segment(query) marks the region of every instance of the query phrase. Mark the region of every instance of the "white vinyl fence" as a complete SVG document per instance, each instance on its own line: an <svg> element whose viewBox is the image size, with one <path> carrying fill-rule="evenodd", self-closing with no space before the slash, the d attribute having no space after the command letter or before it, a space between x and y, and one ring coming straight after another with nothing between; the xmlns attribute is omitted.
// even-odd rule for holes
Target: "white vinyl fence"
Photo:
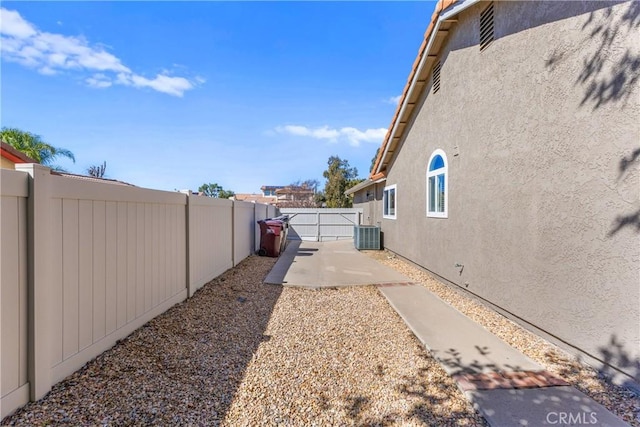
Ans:
<svg viewBox="0 0 640 427"><path fill-rule="evenodd" d="M360 224L363 208L281 208L281 215L289 215L290 219L289 221L290 227L288 238L293 240L318 241L349 239L353 239L353 234L354 226Z"/></svg>
<svg viewBox="0 0 640 427"><path fill-rule="evenodd" d="M29 401L41 398L58 382L153 318L194 293L198 289L254 252L256 245L256 219L268 214L273 207L142 188L74 179L50 174L50 169L38 165L17 165L19 170L0 170L1 197L0 214L1 231L0 240L0 372L1 384L0 417L4 417Z"/></svg>
<svg viewBox="0 0 640 427"><path fill-rule="evenodd" d="M233 202L229 200L224 200L205 197L196 197L190 196L188 200L189 204L189 263L190 267L189 288L190 297L198 289L205 285L212 278L217 276L233 266L233 254L231 250L233 246Z"/></svg>
<svg viewBox="0 0 640 427"><path fill-rule="evenodd" d="M0 181L0 231L0 279L1 289L0 300L1 354L0 358L1 366L0 376L1 382L1 408L3 418L7 407L9 412L27 402L29 398L29 391L27 357L27 324L28 320L27 311L28 307L27 292L27 223L28 175L22 172L10 171L3 171Z"/></svg>

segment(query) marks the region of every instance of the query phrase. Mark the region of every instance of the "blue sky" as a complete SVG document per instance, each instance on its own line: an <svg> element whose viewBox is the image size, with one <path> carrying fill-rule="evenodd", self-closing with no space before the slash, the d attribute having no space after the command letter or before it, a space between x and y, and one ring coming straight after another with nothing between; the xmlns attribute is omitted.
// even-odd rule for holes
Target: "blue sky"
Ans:
<svg viewBox="0 0 640 427"><path fill-rule="evenodd" d="M239 193L258 192L261 185L285 185L298 180L318 179L324 187L323 173L330 155L338 155L357 168L362 178L367 176L371 160L389 124L434 7L434 2L1 2L1 125L31 131L52 145L67 148L75 154L76 164L63 160L57 162L71 172L84 174L89 166L107 161L107 177L159 190L196 189L204 182L216 182Z"/></svg>

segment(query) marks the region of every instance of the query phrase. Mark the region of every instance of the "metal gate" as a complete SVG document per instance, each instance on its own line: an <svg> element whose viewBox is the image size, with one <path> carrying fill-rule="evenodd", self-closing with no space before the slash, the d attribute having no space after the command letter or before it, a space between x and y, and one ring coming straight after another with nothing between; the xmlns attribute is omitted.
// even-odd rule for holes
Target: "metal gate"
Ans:
<svg viewBox="0 0 640 427"><path fill-rule="evenodd" d="M289 215L290 221L289 239L295 240L316 241L321 241L345 239L353 239L354 225L360 225L363 208L280 208L281 215Z"/></svg>

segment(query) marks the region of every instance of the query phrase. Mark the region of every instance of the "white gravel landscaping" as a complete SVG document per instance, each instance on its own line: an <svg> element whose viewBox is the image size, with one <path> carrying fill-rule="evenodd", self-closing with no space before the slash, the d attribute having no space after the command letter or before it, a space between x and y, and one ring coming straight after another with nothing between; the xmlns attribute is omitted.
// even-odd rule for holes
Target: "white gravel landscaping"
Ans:
<svg viewBox="0 0 640 427"><path fill-rule="evenodd" d="M375 287L354 287L316 291L261 284L276 259L252 256L203 288L192 298L153 320L56 386L44 399L27 405L2 421L2 425L124 425L323 426L327 425L422 426L487 426L486 422L474 410L452 380L417 340ZM640 399L624 389L612 385L559 349L468 297L438 282L426 273L386 252L378 251L367 254L425 286L458 309L553 372L558 374L632 425L640 427Z"/></svg>
<svg viewBox="0 0 640 427"><path fill-rule="evenodd" d="M387 251L363 251L367 255L400 272L415 282L419 283L470 318L483 326L497 336L569 383L633 426L640 426L640 397L627 389L610 383L595 370L546 340L530 332L474 299L451 287L443 284L424 271Z"/></svg>
<svg viewBox="0 0 640 427"><path fill-rule="evenodd" d="M203 288L191 299L176 306L138 330L56 386L44 399L29 404L3 420L2 425L214 425L239 426L277 425L298 426L317 425L482 426L487 424L473 409L451 379L429 355L374 287L359 287L317 291L287 288L261 283L275 259L251 257Z"/></svg>

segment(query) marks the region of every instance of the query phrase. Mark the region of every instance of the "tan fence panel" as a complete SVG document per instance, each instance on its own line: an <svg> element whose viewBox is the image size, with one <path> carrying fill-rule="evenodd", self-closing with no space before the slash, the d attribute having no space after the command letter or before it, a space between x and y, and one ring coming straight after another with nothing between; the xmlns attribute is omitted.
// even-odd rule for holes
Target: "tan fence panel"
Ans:
<svg viewBox="0 0 640 427"><path fill-rule="evenodd" d="M54 289L52 306L52 378L53 384L65 377L133 331L187 296L186 271L186 195L103 183L86 182L64 177L51 176L52 285Z"/></svg>
<svg viewBox="0 0 640 427"><path fill-rule="evenodd" d="M260 243L261 233L259 225L258 226L257 221L262 220L269 218L268 213L268 205L255 203L255 218L256 224L255 222L254 243L254 251L258 251L260 248Z"/></svg>
<svg viewBox="0 0 640 427"><path fill-rule="evenodd" d="M189 292L190 296L198 289L228 269L233 267L233 202L230 200L190 195L188 204L189 220Z"/></svg>
<svg viewBox="0 0 640 427"><path fill-rule="evenodd" d="M0 284L1 348L0 361L2 418L30 400L40 399L58 382L153 318L184 299L191 293L251 254L260 240L256 230L256 220L276 215L276 208L258 204L228 201L51 175L48 168L38 165L19 165L20 171L1 170L0 219L2 223Z"/></svg>
<svg viewBox="0 0 640 427"><path fill-rule="evenodd" d="M253 253L255 234L255 227L256 227L254 207L254 203L234 201L234 231L233 235L234 239L234 266Z"/></svg>
<svg viewBox="0 0 640 427"><path fill-rule="evenodd" d="M275 206L269 205L268 206L268 210L267 214L269 218L272 218L278 216L278 210Z"/></svg>
<svg viewBox="0 0 640 427"><path fill-rule="evenodd" d="M28 306L27 295L28 290L27 271L27 217L28 173L2 169L0 173L0 194L1 198L0 209L1 234L0 259L0 309L1 341L0 372L1 384L0 419L29 401L29 385L27 375L27 323L28 319L27 310Z"/></svg>

